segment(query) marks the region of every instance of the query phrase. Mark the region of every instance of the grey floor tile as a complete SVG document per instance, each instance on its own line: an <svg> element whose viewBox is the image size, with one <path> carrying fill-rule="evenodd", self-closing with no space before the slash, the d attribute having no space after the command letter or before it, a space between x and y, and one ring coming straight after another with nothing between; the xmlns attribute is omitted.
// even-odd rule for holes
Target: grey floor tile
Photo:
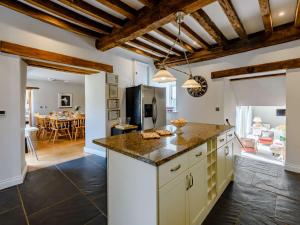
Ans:
<svg viewBox="0 0 300 225"><path fill-rule="evenodd" d="M4 212L2 211L7 211L11 209L16 207L16 206L20 205L20 201L18 196L18 192L16 187L12 187L14 188L11 188L0 191L0 213Z"/></svg>
<svg viewBox="0 0 300 225"><path fill-rule="evenodd" d="M50 167L42 169L27 174L26 178L23 184L19 186L21 194L26 210L29 215L46 207L48 207L58 202L71 197L79 192L73 184L62 174L54 167Z"/></svg>
<svg viewBox="0 0 300 225"><path fill-rule="evenodd" d="M86 157L87 159L91 160L98 165L102 166L105 170L107 166L107 160L106 158L95 155L90 155Z"/></svg>
<svg viewBox="0 0 300 225"><path fill-rule="evenodd" d="M276 210L275 215L277 220L289 225L299 225L300 223L300 202L282 196L278 196L277 199L276 206Z"/></svg>
<svg viewBox="0 0 300 225"><path fill-rule="evenodd" d="M30 225L83 225L87 223L99 214L99 211L81 194L80 194L64 202L58 204L46 209L40 211L34 214L29 217Z"/></svg>
<svg viewBox="0 0 300 225"><path fill-rule="evenodd" d="M100 214L100 215L97 216L87 223L84 225L107 225L108 221L107 223L107 218L104 216Z"/></svg>
<svg viewBox="0 0 300 225"><path fill-rule="evenodd" d="M107 215L107 193L105 192L97 198L93 200L92 200L97 206L101 211L102 212L106 215Z"/></svg>
<svg viewBox="0 0 300 225"><path fill-rule="evenodd" d="M26 219L23 211L21 207L22 206L18 206L10 210L3 213L0 213L0 224L3 225L27 225Z"/></svg>

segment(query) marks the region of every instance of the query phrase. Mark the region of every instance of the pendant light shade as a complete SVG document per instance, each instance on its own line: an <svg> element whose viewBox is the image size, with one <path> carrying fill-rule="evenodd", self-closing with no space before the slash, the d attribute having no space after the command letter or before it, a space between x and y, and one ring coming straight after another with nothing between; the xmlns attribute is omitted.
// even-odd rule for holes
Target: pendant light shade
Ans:
<svg viewBox="0 0 300 225"><path fill-rule="evenodd" d="M196 80L191 77L186 81L185 82L182 86L182 88L201 88L201 86Z"/></svg>
<svg viewBox="0 0 300 225"><path fill-rule="evenodd" d="M164 83L176 81L176 78L168 71L164 69L162 69L158 71L154 76L152 80L155 82L160 83Z"/></svg>

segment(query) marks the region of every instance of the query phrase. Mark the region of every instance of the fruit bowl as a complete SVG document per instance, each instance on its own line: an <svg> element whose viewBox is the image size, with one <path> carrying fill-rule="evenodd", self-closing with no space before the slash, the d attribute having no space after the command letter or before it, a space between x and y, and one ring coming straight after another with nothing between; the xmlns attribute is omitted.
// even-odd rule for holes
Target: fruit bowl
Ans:
<svg viewBox="0 0 300 225"><path fill-rule="evenodd" d="M188 122L184 119L175 119L177 120L172 120L170 121L172 125L176 127L176 129L175 133L178 134L182 134L183 132L181 128L185 126L187 123Z"/></svg>

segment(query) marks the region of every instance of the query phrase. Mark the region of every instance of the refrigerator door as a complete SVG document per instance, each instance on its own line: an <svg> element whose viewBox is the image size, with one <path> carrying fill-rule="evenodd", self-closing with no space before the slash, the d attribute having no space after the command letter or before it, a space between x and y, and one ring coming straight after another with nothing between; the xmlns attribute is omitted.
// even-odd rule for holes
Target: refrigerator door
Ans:
<svg viewBox="0 0 300 225"><path fill-rule="evenodd" d="M156 122L154 126L155 128L159 128L165 126L166 126L166 89L164 88L155 88L155 98L156 102L153 107L154 109L154 118Z"/></svg>
<svg viewBox="0 0 300 225"><path fill-rule="evenodd" d="M153 104L153 100L155 96L154 93L155 93L155 89L154 87L146 86L142 86L142 130L150 129L154 128L153 117L154 119L154 113L155 115Z"/></svg>

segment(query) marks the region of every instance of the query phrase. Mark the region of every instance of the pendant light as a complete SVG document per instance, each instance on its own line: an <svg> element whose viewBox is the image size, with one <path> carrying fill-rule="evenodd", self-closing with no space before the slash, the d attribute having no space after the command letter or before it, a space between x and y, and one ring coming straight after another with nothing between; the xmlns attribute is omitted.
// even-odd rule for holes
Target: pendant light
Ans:
<svg viewBox="0 0 300 225"><path fill-rule="evenodd" d="M176 44L181 43L179 44L183 45L182 41L180 37L181 33L181 25L184 20L185 13L181 11L180 11L176 13L176 21L178 24L178 33L177 38L174 43L171 47L168 53L162 62L161 66L158 72L154 75L152 79L154 82L161 83L166 83L176 81L176 78L166 69L167 67L165 63ZM176 70L188 75L189 76L188 80L186 80L182 86L184 88L201 88L201 85L194 79L192 74L190 65L185 50L184 52L184 56L188 66L189 70L189 74L188 74L177 69L171 68L172 69Z"/></svg>

